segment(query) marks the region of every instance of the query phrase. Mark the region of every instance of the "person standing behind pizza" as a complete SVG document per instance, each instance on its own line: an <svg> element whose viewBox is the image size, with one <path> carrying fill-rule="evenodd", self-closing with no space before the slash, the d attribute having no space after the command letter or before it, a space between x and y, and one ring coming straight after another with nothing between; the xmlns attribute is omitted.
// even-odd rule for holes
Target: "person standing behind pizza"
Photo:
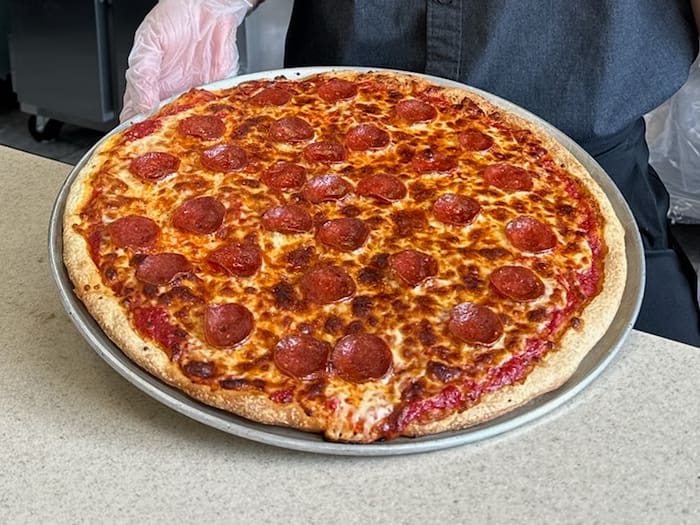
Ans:
<svg viewBox="0 0 700 525"><path fill-rule="evenodd" d="M700 0L609 0L530 2L511 0L309 0L295 2L286 41L285 63L286 67L334 65L383 67L426 73L463 82L509 100L544 118L578 142L601 164L623 193L638 223L644 245L647 275L645 296L635 328L700 347L700 318L697 301L697 275L670 232L667 214L670 200L661 180L649 165L643 115L666 100L686 81L690 66L698 51L698 32L692 10L700 14ZM122 119L153 109L161 99L198 85L235 75L239 66L235 41L236 29L257 1L253 0L161 0L138 28L130 57Z"/></svg>

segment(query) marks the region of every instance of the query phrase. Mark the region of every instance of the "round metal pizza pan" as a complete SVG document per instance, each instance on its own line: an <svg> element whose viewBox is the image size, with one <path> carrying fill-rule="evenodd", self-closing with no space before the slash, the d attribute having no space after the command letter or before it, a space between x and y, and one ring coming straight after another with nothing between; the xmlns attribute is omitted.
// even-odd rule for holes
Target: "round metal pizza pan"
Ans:
<svg viewBox="0 0 700 525"><path fill-rule="evenodd" d="M76 164L59 191L51 213L49 229L49 258L51 271L57 285L62 303L78 330L89 344L115 371L151 397L182 414L209 426L239 437L283 448L316 453L355 456L382 456L427 452L475 442L495 436L526 424L560 407L589 385L609 364L623 345L637 317L643 293L645 268L641 240L632 214L618 189L597 162L572 140L551 125L516 105L485 92L459 83L431 76L420 75L436 83L470 90L485 97L494 103L539 125L562 144L587 168L606 194L624 227L628 273L621 305L609 329L584 359L572 377L558 389L534 399L525 405L494 420L466 429L417 438L400 438L386 442L367 444L352 444L328 442L322 436L286 428L259 424L197 402L147 373L128 359L103 332L73 292L73 287L62 261L62 224L67 195L74 179L101 142L97 144ZM337 70L376 71L378 68L311 67L268 71L245 75L203 86L209 89L219 89L232 86L244 81L281 76L296 79L322 72ZM108 136L125 128L138 117L115 128Z"/></svg>

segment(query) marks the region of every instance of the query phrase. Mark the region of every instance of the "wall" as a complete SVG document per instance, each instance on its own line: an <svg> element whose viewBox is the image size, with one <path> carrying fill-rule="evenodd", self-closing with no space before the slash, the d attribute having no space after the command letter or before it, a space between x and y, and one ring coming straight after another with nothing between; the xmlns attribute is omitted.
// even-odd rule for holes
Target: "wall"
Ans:
<svg viewBox="0 0 700 525"><path fill-rule="evenodd" d="M268 0L264 2L247 17L243 28L239 30L238 38L239 44L239 52L241 56L241 73L248 73L279 68L283 66L284 48L284 42L291 12L293 0Z"/></svg>

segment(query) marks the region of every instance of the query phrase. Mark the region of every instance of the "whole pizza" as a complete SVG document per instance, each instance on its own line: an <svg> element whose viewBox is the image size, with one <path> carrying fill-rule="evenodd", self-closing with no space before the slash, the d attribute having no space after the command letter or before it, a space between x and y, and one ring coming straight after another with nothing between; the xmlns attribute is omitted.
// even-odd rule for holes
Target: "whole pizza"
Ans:
<svg viewBox="0 0 700 525"><path fill-rule="evenodd" d="M578 161L540 127L468 89L439 85L423 77L388 71L332 71L301 78L277 78L249 81L224 89L189 91L145 119L109 136L97 148L72 183L64 215L64 261L78 296L105 332L128 357L155 376L200 401L255 421L321 433L329 440L362 443L464 428L496 417L564 383L608 328L618 309L626 277L623 230L602 190Z"/></svg>

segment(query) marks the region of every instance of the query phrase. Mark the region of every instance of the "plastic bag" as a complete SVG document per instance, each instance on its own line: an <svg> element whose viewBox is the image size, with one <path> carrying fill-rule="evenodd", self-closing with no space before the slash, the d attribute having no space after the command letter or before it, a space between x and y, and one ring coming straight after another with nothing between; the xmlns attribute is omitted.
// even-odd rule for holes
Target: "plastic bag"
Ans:
<svg viewBox="0 0 700 525"><path fill-rule="evenodd" d="M238 73L238 52L236 46L236 29L256 2L249 0L161 0L149 13L136 31L134 42L129 58L129 67L126 73L127 83L120 120L123 121L137 114L151 111L164 99L187 90L193 87L233 76Z"/></svg>
<svg viewBox="0 0 700 525"><path fill-rule="evenodd" d="M646 115L647 125L647 140L650 152L650 162L661 178L670 194L671 202L669 216L672 222L685 223L700 223L700 57L691 67L689 78L679 91L658 108Z"/></svg>

